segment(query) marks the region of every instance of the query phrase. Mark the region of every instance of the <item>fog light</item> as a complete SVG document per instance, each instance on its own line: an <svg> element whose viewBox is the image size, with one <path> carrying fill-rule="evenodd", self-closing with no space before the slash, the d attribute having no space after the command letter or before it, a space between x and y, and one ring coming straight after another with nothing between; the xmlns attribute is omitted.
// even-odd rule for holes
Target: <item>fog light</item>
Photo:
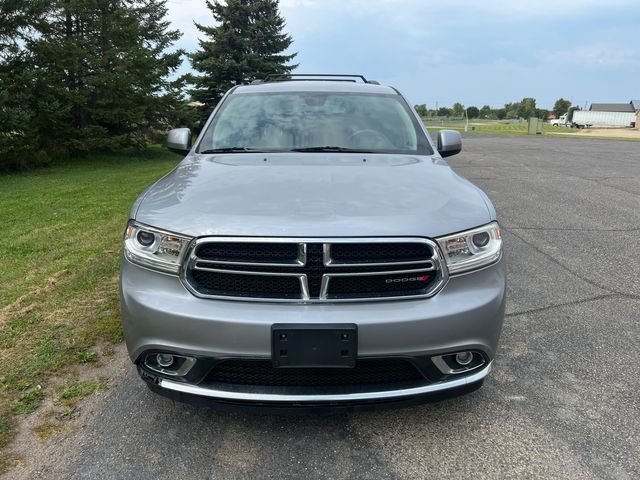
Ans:
<svg viewBox="0 0 640 480"><path fill-rule="evenodd" d="M462 366L464 366L468 365L472 362L473 358L473 353L468 351L464 352L461 352L456 354L455 359L458 364Z"/></svg>
<svg viewBox="0 0 640 480"><path fill-rule="evenodd" d="M174 359L173 355L168 354L164 354L160 353L162 354L157 354L156 359L158 365L164 368L170 367L173 363Z"/></svg>

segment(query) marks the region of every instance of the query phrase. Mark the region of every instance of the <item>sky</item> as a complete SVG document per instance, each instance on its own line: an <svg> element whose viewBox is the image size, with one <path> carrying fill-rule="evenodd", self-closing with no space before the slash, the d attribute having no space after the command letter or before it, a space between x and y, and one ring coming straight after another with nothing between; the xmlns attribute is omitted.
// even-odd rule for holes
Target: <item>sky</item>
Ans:
<svg viewBox="0 0 640 480"><path fill-rule="evenodd" d="M449 106L458 101L467 106L487 104L496 107L527 97L535 97L539 107L550 108L558 98L563 97L580 106L594 102L625 102L640 98L640 0L280 0L281 12L287 22L286 31L295 39L290 51L297 52L298 73L347 73L360 74L398 88L415 104L426 103L428 107ZM177 46L191 52L197 49L199 33L193 23L213 24L213 19L203 0L168 0L169 20L184 34ZM181 70L188 71L190 66L185 62Z"/></svg>

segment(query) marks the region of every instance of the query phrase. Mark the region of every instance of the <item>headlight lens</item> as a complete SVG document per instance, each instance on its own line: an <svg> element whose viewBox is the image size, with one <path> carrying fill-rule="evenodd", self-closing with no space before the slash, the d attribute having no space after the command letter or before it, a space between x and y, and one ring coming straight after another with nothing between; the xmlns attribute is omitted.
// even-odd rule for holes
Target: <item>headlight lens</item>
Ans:
<svg viewBox="0 0 640 480"><path fill-rule="evenodd" d="M437 240L446 260L449 271L451 275L477 269L495 262L499 259L502 251L502 240L499 226L497 222L493 222L488 225L464 232L444 237L438 238Z"/></svg>
<svg viewBox="0 0 640 480"><path fill-rule="evenodd" d="M124 252L127 259L134 263L153 269L165 272L177 274L191 237L182 236L130 221L127 227L124 238Z"/></svg>

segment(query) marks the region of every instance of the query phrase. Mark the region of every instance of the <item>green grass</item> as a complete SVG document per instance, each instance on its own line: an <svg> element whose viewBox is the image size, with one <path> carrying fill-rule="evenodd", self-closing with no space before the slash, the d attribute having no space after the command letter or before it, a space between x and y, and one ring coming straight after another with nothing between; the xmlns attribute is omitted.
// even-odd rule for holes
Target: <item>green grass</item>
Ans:
<svg viewBox="0 0 640 480"><path fill-rule="evenodd" d="M81 399L93 394L97 391L104 391L106 388L106 384L102 382L86 381L70 381L61 393L58 400L68 406L71 406Z"/></svg>
<svg viewBox="0 0 640 480"><path fill-rule="evenodd" d="M54 375L62 375L70 365L97 362L96 345L105 345L105 356L113 353L108 344L122 339L119 316L117 281L121 239L132 202L143 189L176 165L178 157L158 147L140 153L95 155L49 168L18 174L0 176L0 224L4 228L0 250L0 378L0 451L11 438L17 416L33 412L47 392L48 380ZM75 393L73 389L64 395Z"/></svg>
<svg viewBox="0 0 640 480"><path fill-rule="evenodd" d="M507 135L527 135L527 122L523 122L513 123L497 121L486 121L474 120L470 122L468 133ZM434 122L430 121L425 123L429 129L433 130L444 129L442 128L464 131L465 123L460 121L452 122ZM576 133L575 129L564 127L553 127L547 124L543 124L543 132L572 133Z"/></svg>
<svg viewBox="0 0 640 480"><path fill-rule="evenodd" d="M472 134L507 135L528 135L527 126L527 122L511 123L503 121L473 120L470 123L467 133ZM640 141L640 138L615 137L582 135L580 130L567 127L555 127L545 123L543 126L543 134L551 133L564 135L553 135L554 137L561 138L573 137L574 138L599 139L634 141ZM465 122L455 121L449 122L429 121L425 121L425 124L429 130L436 132L441 129L452 129L464 132L465 126Z"/></svg>
<svg viewBox="0 0 640 480"><path fill-rule="evenodd" d="M481 123L479 122L472 122L469 126L468 133L479 133L497 135L527 135L527 126L526 122L518 123L496 122L484 122L480 125L473 125L473 123ZM465 123L460 121L450 122L439 122L427 121L425 124L429 130L438 130L445 129L464 131Z"/></svg>
<svg viewBox="0 0 640 480"><path fill-rule="evenodd" d="M33 412L38 406L44 394L42 389L37 387L29 391L22 393L16 401L11 406L10 412L14 415L24 415Z"/></svg>

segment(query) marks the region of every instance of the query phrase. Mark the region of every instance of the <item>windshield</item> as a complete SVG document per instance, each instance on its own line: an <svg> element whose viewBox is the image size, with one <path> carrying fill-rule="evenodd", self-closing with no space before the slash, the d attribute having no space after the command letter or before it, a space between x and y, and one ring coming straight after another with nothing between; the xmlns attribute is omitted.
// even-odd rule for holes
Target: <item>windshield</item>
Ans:
<svg viewBox="0 0 640 480"><path fill-rule="evenodd" d="M414 154L429 155L434 153L410 108L399 95L313 92L234 94L229 96L208 127L198 148L199 153L222 151L230 152L317 151Z"/></svg>

